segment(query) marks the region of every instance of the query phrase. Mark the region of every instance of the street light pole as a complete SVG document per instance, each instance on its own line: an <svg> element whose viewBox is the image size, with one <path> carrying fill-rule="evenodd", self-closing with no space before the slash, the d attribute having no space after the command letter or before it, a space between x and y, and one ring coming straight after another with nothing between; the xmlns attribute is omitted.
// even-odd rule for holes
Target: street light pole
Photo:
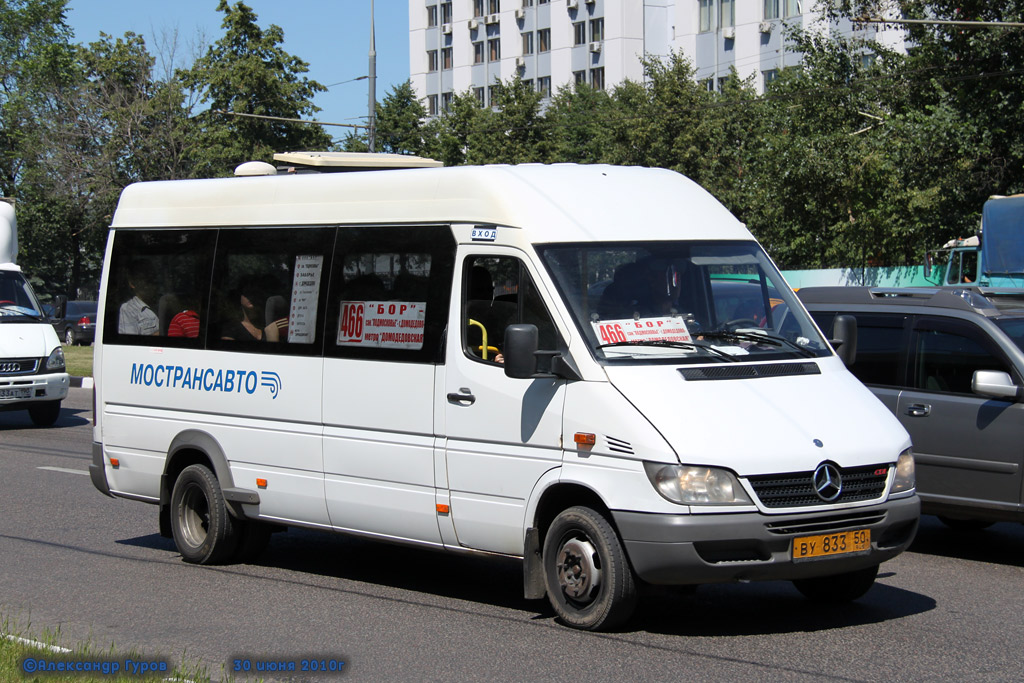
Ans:
<svg viewBox="0 0 1024 683"><path fill-rule="evenodd" d="M376 118L375 110L376 108L375 85L376 79L376 58L374 28L374 0L371 0L369 66L368 76L369 84L368 138L368 151L371 153L375 152Z"/></svg>

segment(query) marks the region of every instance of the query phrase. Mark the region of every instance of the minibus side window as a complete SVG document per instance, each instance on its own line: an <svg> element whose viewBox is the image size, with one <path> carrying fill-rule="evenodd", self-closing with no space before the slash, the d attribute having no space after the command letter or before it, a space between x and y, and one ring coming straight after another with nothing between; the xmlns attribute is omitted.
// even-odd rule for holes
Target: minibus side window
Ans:
<svg viewBox="0 0 1024 683"><path fill-rule="evenodd" d="M543 349L560 348L560 338L550 315L532 279L520 260L512 257L488 257L478 256L465 259L463 302L463 344L466 355L472 359L497 365L503 362L502 350L505 329L509 324L524 323L537 325L539 336L539 347Z"/></svg>
<svg viewBox="0 0 1024 683"><path fill-rule="evenodd" d="M107 285L103 342L109 344L142 345L193 348L202 348L208 323L205 316L216 230L121 230L115 233Z"/></svg>
<svg viewBox="0 0 1024 683"><path fill-rule="evenodd" d="M420 226L415 227L384 227L340 228L333 264L329 302L327 306L327 340L325 354L330 357L421 363L444 363L443 341L448 313L456 244L448 226Z"/></svg>
<svg viewBox="0 0 1024 683"><path fill-rule="evenodd" d="M218 239L211 298L208 348L267 354L320 355L323 343L324 315L331 255L336 230L332 228L277 228L222 229Z"/></svg>

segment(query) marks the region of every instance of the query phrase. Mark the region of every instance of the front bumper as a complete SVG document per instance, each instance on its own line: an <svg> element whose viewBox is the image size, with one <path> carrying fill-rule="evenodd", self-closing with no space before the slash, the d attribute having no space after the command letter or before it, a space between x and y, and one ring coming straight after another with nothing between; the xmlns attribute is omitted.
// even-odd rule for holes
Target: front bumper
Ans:
<svg viewBox="0 0 1024 683"><path fill-rule="evenodd" d="M5 377L0 377L0 410L6 409L25 408L30 402L63 400L67 396L70 383L70 377L67 372L36 375L20 375Z"/></svg>
<svg viewBox="0 0 1024 683"><path fill-rule="evenodd" d="M920 500L914 495L863 508L773 516L756 513L738 513L671 515L616 511L612 514L635 572L643 580L653 584L676 585L755 580L790 580L843 573L878 564L894 557L907 548L916 534L920 513ZM871 549L866 553L840 555L794 562L791 556L792 540L797 537L838 532L854 529L871 529Z"/></svg>

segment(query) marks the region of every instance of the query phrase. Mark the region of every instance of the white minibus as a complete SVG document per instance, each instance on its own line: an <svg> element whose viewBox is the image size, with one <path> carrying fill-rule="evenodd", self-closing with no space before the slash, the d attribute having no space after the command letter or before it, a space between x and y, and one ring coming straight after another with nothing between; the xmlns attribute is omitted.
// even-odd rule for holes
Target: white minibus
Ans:
<svg viewBox="0 0 1024 683"><path fill-rule="evenodd" d="M60 342L50 320L45 314L21 268L15 263L18 250L16 214L13 202L0 197L0 411L26 410L36 426L51 426L59 419L62 401L67 395L70 383Z"/></svg>
<svg viewBox="0 0 1024 683"><path fill-rule="evenodd" d="M870 589L880 564L908 547L917 530L919 509L909 437L894 417L849 373L751 233L714 198L686 177L666 170L598 165L521 165L288 174L134 184L124 190L112 222L104 266L95 352L96 402L92 481L105 494L158 505L161 532L172 537L185 562L240 562L262 551L272 530L296 525L442 550L522 557L526 597L548 599L564 624L591 630L612 628L630 617L642 586L788 579L813 600L849 601Z"/></svg>

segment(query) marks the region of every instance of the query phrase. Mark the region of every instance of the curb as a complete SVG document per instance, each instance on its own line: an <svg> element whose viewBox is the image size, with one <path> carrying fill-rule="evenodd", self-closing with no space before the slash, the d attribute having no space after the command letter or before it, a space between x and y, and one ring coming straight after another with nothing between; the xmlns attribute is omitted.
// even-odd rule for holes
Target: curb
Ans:
<svg viewBox="0 0 1024 683"><path fill-rule="evenodd" d="M84 377L70 376L70 387L80 387L88 389L92 389L94 386L94 379L91 377Z"/></svg>

